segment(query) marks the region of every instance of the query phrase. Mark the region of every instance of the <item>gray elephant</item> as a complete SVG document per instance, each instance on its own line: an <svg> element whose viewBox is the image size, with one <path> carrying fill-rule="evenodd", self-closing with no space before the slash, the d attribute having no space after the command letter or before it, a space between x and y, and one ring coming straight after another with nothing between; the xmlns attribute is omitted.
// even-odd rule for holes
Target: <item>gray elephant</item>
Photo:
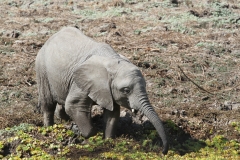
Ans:
<svg viewBox="0 0 240 160"><path fill-rule="evenodd" d="M120 106L141 111L150 121L154 126L159 134L163 142L163 154L167 154L169 144L161 121L151 105L147 96L146 89L146 83L139 69L123 56L118 54L107 44L103 43L99 43L86 36L78 29L71 27L66 27L61 30L49 38L39 52L36 59L36 72L39 96L38 105L41 109L43 113L45 126L53 125L54 121L54 112L58 103L58 111L63 117L66 112L78 126L83 136L87 138L96 134L96 131L93 126L91 119L91 105L97 104L104 108L104 123L105 125L104 138L114 138L120 114Z"/></svg>

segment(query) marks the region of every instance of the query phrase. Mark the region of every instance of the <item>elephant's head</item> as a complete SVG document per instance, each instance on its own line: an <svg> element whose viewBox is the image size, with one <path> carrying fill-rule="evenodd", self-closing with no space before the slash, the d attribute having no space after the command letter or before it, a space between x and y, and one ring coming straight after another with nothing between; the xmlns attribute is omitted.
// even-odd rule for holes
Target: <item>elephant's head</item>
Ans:
<svg viewBox="0 0 240 160"><path fill-rule="evenodd" d="M168 143L167 139L162 122L161 121L151 105L147 96L146 89L146 84L144 79L139 69L134 65L127 60L119 57L117 58L113 58L98 56L92 56L81 65L77 67L76 71L74 73L74 80L81 89L87 92L89 97L98 104L103 107L109 110L113 110L114 102L121 106L125 107L129 109L133 109L141 111L150 121L154 126L158 132L163 142L164 147L163 152L165 155L168 151Z"/></svg>

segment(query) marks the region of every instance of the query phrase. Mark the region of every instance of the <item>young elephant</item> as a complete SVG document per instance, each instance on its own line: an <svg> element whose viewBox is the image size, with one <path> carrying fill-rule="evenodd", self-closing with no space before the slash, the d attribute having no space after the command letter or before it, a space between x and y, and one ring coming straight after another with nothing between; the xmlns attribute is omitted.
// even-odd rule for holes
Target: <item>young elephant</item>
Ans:
<svg viewBox="0 0 240 160"><path fill-rule="evenodd" d="M151 105L147 96L146 89L146 83L139 69L131 63L123 56L118 54L108 45L104 43L99 43L86 36L78 29L70 27L66 27L51 37L49 39L41 49L38 54L36 60L36 71L39 95L38 106L43 111L44 117L44 126L54 125L54 112L58 103L60 107L61 115L66 112L74 121L78 126L83 136L88 137L93 136L96 132L92 124L91 117L91 107L94 102L104 108L104 115L105 129L104 134L105 138L115 137L116 129L120 114L120 105L129 109L139 110L147 117L157 130L163 142L163 153L167 155L168 149L168 141L161 121ZM65 112L61 110L65 108ZM61 105L66 107L61 107Z"/></svg>

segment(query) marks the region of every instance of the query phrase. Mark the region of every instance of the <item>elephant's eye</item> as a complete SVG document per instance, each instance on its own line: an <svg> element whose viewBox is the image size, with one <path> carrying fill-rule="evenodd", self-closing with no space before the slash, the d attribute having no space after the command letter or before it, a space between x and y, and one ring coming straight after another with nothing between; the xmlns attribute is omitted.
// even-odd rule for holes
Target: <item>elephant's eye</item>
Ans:
<svg viewBox="0 0 240 160"><path fill-rule="evenodd" d="M129 94L130 93L130 89L127 87L123 88L121 90L123 94Z"/></svg>

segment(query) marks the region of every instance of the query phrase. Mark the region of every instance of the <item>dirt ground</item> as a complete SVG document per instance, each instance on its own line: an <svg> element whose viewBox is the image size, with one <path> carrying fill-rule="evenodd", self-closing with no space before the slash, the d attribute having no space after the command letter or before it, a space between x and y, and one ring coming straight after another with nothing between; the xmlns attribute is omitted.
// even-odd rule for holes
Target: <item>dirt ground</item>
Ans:
<svg viewBox="0 0 240 160"><path fill-rule="evenodd" d="M223 1L217 6L210 5L213 1L193 1L179 1L175 3L171 1L123 1L119 0L107 1L81 1L67 0L63 1L45 0L38 1L34 0L1 0L0 5L0 106L0 129L17 125L21 123L30 123L39 126L43 126L42 115L34 112L37 102L37 88L34 68L36 55L48 38L65 26L74 26L80 29L87 35L100 42L105 42L111 45L115 51L127 57L141 69L146 80L149 97L152 104L164 123L168 134L180 142L189 138L200 139L206 139L218 134L223 135L227 138L236 140L240 143L240 133L232 124L240 121L240 74L239 70L240 64L240 7L238 1ZM174 126L178 128L178 133L169 127L169 122L173 122ZM184 16L178 18L179 14ZM215 20L213 16L219 18Z"/></svg>

